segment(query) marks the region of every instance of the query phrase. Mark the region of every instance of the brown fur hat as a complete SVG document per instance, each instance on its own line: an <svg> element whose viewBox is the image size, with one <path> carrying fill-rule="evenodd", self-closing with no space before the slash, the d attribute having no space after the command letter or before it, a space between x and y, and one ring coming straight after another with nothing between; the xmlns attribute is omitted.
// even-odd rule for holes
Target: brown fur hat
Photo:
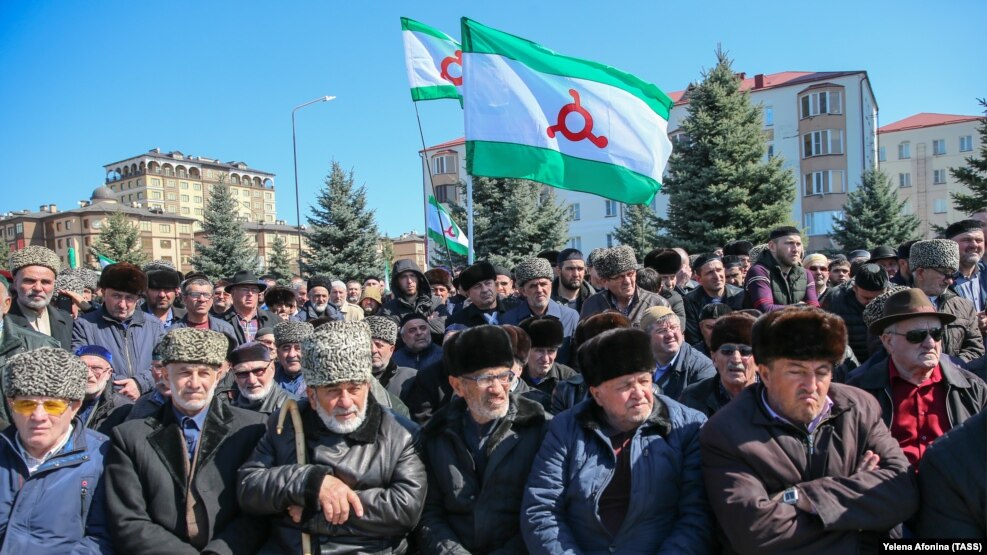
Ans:
<svg viewBox="0 0 987 555"><path fill-rule="evenodd" d="M297 304L297 298L293 290L280 286L276 286L266 290L265 295L265 304L269 307L276 305L287 305L292 306Z"/></svg>
<svg viewBox="0 0 987 555"><path fill-rule="evenodd" d="M616 311L610 310L594 315L579 322L574 333L573 340L575 344L580 345L588 341L592 338L606 331L619 328L628 328L632 327L631 321L625 316Z"/></svg>
<svg viewBox="0 0 987 555"><path fill-rule="evenodd" d="M102 271L99 279L98 286L103 289L113 289L119 291L136 295L142 294L147 289L147 276L141 269L131 263L121 262L106 266Z"/></svg>
<svg viewBox="0 0 987 555"><path fill-rule="evenodd" d="M564 329L559 319L552 316L544 315L546 316L533 316L521 321L520 326L529 336L532 348L559 348L563 343L565 339L564 334Z"/></svg>
<svg viewBox="0 0 987 555"><path fill-rule="evenodd" d="M843 360L847 343L847 329L841 317L817 308L788 307L784 309L768 313L757 320L752 331L752 344L755 360L760 364L767 364L778 358L786 358L798 360L828 360L836 364Z"/></svg>
<svg viewBox="0 0 987 555"><path fill-rule="evenodd" d="M752 339L752 329L757 319L748 314L738 312L725 315L715 321L710 340L710 351L715 352L721 345L729 343L746 345L750 346Z"/></svg>
<svg viewBox="0 0 987 555"><path fill-rule="evenodd" d="M581 347L578 353L579 365L588 386L595 387L606 381L630 374L655 371L656 363L651 347L650 335L638 329L612 329L594 337Z"/></svg>
<svg viewBox="0 0 987 555"><path fill-rule="evenodd" d="M442 268L433 268L424 273L425 276L430 285L443 285L448 289L452 289L452 278L448 271Z"/></svg>

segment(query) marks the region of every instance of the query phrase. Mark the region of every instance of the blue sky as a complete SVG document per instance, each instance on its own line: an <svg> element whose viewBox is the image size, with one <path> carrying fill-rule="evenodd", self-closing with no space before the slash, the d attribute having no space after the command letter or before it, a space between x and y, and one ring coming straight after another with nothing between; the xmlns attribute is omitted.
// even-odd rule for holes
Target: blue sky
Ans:
<svg viewBox="0 0 987 555"><path fill-rule="evenodd" d="M307 107L297 113L299 176L303 217L333 159L354 172L358 183L365 185L381 229L392 236L412 229L422 233L420 141L404 67L399 16L410 17L459 37L459 17L464 15L570 55L596 60L626 70L669 91L681 89L714 63L714 50L720 42L734 60L734 69L749 74L785 71L868 70L884 124L921 112L979 114L976 98L987 96L987 36L983 33L987 4L981 0L870 2L834 0L820 3L770 2L573 2L504 0L496 2L188 1L155 2L3 0L0 6L0 161L4 169L0 213L51 202L68 209L104 182L103 165L158 147L227 161L236 160L276 174L279 218L295 222L290 109L322 95L337 95L337 100ZM462 135L462 114L454 100L419 104L426 142L433 145Z"/></svg>

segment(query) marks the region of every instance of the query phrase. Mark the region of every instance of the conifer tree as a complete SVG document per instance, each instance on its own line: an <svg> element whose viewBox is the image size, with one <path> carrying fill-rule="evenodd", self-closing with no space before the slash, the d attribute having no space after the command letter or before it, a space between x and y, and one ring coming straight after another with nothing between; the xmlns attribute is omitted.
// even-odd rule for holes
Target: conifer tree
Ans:
<svg viewBox="0 0 987 555"><path fill-rule="evenodd" d="M10 249L8 243L4 240L0 240L0 263L6 266L9 260L10 253Z"/></svg>
<svg viewBox="0 0 987 555"><path fill-rule="evenodd" d="M233 198L227 185L221 181L212 187L207 203L202 228L207 243L195 243L195 254L190 261L195 270L204 273L212 279L232 277L239 270L258 271L258 251L251 243L238 217L237 200Z"/></svg>
<svg viewBox="0 0 987 555"><path fill-rule="evenodd" d="M624 208L620 226L617 227L614 234L616 239L622 244L633 247L639 261L643 260L644 256L659 244L659 233L660 221L650 205L641 204L637 205L628 205Z"/></svg>
<svg viewBox="0 0 987 555"><path fill-rule="evenodd" d="M903 215L902 210L907 201L899 200L889 178L881 171L872 169L863 173L860 185L856 190L848 194L842 217L834 220L832 238L846 250L863 249L869 250L880 245L896 245L915 238L915 233L920 223L915 215Z"/></svg>
<svg viewBox="0 0 987 555"><path fill-rule="evenodd" d="M965 158L966 166L950 169L951 175L970 190L970 194L954 192L950 194L954 204L954 208L965 215L970 215L987 209L987 99L979 99L980 105L985 108L985 117L981 119L978 128L978 132L980 139L979 157L972 156Z"/></svg>
<svg viewBox="0 0 987 555"><path fill-rule="evenodd" d="M732 62L722 50L717 49L717 66L704 75L704 80L688 89L688 114L680 125L685 136L675 144L661 192L670 196L667 217L661 221L667 235L663 242L682 247L691 252L707 252L734 239L747 239L756 243L763 242L772 228L789 223L796 185L792 172L784 168L781 157L765 158L767 148L763 128L762 107L751 103L749 92L740 90L740 78L732 71Z"/></svg>
<svg viewBox="0 0 987 555"><path fill-rule="evenodd" d="M310 225L309 247L306 251L304 263L305 272L310 275L321 274L343 279L359 276L380 274L383 267L379 252L380 237L373 210L367 210L365 186L354 187L354 174L344 172L338 162L333 161L329 172L324 181L325 187L319 192L316 205L312 207L308 221Z"/></svg>
<svg viewBox="0 0 987 555"><path fill-rule="evenodd" d="M126 262L141 266L149 260L148 254L144 252L139 231L122 211L116 211L102 223L100 233L92 249L102 255L117 262Z"/></svg>
<svg viewBox="0 0 987 555"><path fill-rule="evenodd" d="M271 252L268 258L266 272L274 276L279 285L288 286L293 275L292 268L293 258L287 248L287 243L281 235L276 235L272 243Z"/></svg>

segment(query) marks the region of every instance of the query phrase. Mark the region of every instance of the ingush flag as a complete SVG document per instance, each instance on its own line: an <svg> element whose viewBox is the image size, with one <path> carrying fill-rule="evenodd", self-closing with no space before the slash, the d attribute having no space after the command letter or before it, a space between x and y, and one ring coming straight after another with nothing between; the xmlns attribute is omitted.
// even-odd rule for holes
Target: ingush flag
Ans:
<svg viewBox="0 0 987 555"><path fill-rule="evenodd" d="M462 100L462 53L460 43L441 31L402 16L401 21L407 71L413 100L420 101L450 98Z"/></svg>
<svg viewBox="0 0 987 555"><path fill-rule="evenodd" d="M469 245L467 238L453 221L446 210L433 196L429 194L427 216L428 232L429 238L436 242L437 248L444 250L446 243L450 251L467 257Z"/></svg>
<svg viewBox="0 0 987 555"><path fill-rule="evenodd" d="M630 204L649 204L661 186L662 174L672 150L666 127L673 101L656 86L627 73L596 62L564 56L529 41L462 18L465 129L468 173L475 176L528 179L562 189L586 192Z"/></svg>

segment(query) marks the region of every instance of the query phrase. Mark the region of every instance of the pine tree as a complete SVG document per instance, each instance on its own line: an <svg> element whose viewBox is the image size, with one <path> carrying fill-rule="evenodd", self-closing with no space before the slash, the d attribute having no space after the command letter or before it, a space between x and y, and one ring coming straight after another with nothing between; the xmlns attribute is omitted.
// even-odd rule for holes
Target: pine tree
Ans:
<svg viewBox="0 0 987 555"><path fill-rule="evenodd" d="M954 193L950 194L956 210L966 215L970 215L987 209L987 99L979 99L980 105L985 108L985 117L980 120L978 131L980 138L980 154L979 158L972 156L965 158L966 166L952 169L950 171L952 176L968 188L972 194Z"/></svg>
<svg viewBox="0 0 987 555"><path fill-rule="evenodd" d="M474 224L474 247L476 260L487 260L495 264L511 268L523 259L534 256L543 249L560 249L568 237L568 212L566 207L559 205L553 189L532 181L513 179L497 179L478 177L473 180ZM465 224L467 217L465 206L453 205L451 210L454 220ZM465 195L465 184L462 189L463 199Z"/></svg>
<svg viewBox="0 0 987 555"><path fill-rule="evenodd" d="M662 240L692 252L710 251L734 239L747 239L757 243L766 239L770 229L789 223L796 185L793 173L784 168L782 159L778 155L765 160L766 149L761 106L751 104L749 92L740 90L740 78L732 71L732 62L721 49L716 49L717 64L698 85L691 86L687 92L689 103L688 114L680 126L685 136L676 143L661 192L670 196L667 218L660 220L668 235Z"/></svg>
<svg viewBox="0 0 987 555"><path fill-rule="evenodd" d="M267 263L266 273L273 275L276 279L279 285L288 286L293 275L292 269L293 257L287 248L287 244L282 236L276 235L272 243L271 252L268 258Z"/></svg>
<svg viewBox="0 0 987 555"><path fill-rule="evenodd" d="M212 187L207 203L202 227L207 244L195 243L196 254L191 258L191 263L195 270L201 272L213 279L233 276L239 270L258 271L258 251L251 243L238 217L237 200L233 198L227 185L221 181Z"/></svg>
<svg viewBox="0 0 987 555"><path fill-rule="evenodd" d="M4 240L0 240L0 263L6 266L9 260L10 253L10 249L8 243Z"/></svg>
<svg viewBox="0 0 987 555"><path fill-rule="evenodd" d="M373 210L367 210L365 186L354 187L354 172L345 173L338 162L332 161L330 172L324 180L325 187L319 193L316 206L311 207L309 244L304 261L305 271L311 275L322 274L344 279L367 275L379 275L383 266L377 247L380 237Z"/></svg>
<svg viewBox="0 0 987 555"><path fill-rule="evenodd" d="M635 251L639 260L643 260L644 256L659 244L659 233L660 221L650 205L642 204L638 205L627 205L623 212L621 223L615 230L615 238L623 245L631 246Z"/></svg>
<svg viewBox="0 0 987 555"><path fill-rule="evenodd" d="M881 170L871 170L864 172L859 188L848 194L842 217L834 220L832 238L843 246L844 250L863 249L869 250L880 245L897 245L902 242L915 238L915 233L920 223L915 215L903 215L902 210L907 201L899 200L889 178Z"/></svg>
<svg viewBox="0 0 987 555"><path fill-rule="evenodd" d="M115 211L102 225L102 229L92 250L117 262L126 262L141 266L150 259L143 249L139 231L122 211Z"/></svg>

